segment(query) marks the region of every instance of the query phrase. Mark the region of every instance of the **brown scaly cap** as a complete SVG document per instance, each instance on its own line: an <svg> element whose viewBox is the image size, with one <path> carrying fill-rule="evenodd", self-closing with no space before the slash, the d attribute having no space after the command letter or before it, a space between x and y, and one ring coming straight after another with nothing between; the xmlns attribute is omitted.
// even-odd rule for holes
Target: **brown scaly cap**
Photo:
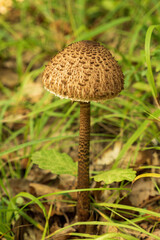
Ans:
<svg viewBox="0 0 160 240"><path fill-rule="evenodd" d="M55 56L47 65L43 74L43 82L46 89L50 92L62 98L68 98L75 101L89 102L90 101L100 101L112 98L119 94L123 88L124 81L124 77L121 69L117 62L113 57L109 51L102 45L94 41L81 41L72 44L67 47Z"/></svg>

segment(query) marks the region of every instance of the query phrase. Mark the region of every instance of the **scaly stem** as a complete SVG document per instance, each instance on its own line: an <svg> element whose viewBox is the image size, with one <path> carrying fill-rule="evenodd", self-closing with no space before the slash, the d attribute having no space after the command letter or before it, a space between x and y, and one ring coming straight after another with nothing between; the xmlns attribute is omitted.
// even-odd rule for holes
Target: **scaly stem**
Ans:
<svg viewBox="0 0 160 240"><path fill-rule="evenodd" d="M89 156L90 136L90 103L86 103L82 102L81 104L80 102L80 120L79 139L78 160L78 189L90 188L89 187ZM78 192L78 202L77 207L78 221L87 221L89 217L90 202L89 199L89 192L85 191L81 192ZM80 226L78 230L80 233L85 232L85 228L87 228L83 225L80 225Z"/></svg>

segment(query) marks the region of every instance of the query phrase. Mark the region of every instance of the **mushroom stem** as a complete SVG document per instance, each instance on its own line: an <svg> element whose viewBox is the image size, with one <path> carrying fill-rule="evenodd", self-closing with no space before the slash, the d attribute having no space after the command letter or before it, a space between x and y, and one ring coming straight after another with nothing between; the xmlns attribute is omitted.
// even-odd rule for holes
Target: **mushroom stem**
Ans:
<svg viewBox="0 0 160 240"><path fill-rule="evenodd" d="M80 120L79 139L78 160L78 189L82 189L89 188L89 156L90 136L90 103L82 102L80 104ZM77 209L78 221L87 221L89 217L89 211L90 205L89 196L89 192L85 191L81 192L78 192L78 198ZM78 230L80 232L84 232L85 230L85 226L81 225L80 226Z"/></svg>

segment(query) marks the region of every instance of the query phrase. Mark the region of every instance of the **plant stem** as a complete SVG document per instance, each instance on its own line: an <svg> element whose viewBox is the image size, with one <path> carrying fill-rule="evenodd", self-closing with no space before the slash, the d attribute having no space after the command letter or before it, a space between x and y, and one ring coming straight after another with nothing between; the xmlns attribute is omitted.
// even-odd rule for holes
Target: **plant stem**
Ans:
<svg viewBox="0 0 160 240"><path fill-rule="evenodd" d="M89 156L90 136L90 103L86 103L82 102L80 104L80 120L79 139L78 160L78 189L90 188L89 187ZM90 202L89 199L89 192L85 191L81 192L78 192L78 198L77 209L78 221L87 221L89 217ZM85 228L87 228L83 225L81 225L78 230L80 233L85 232Z"/></svg>

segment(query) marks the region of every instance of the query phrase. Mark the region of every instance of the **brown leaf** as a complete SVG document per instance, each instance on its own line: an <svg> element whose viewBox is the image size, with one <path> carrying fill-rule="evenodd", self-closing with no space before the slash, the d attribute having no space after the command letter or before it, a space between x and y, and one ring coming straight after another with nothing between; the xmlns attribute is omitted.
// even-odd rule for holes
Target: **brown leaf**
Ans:
<svg viewBox="0 0 160 240"><path fill-rule="evenodd" d="M52 216L55 214L60 216L66 214L64 213L69 212L73 213L75 211L75 207L72 205L74 204L70 205L68 203L63 201L65 198L65 196L61 195L55 195L51 193L53 193L58 192L63 190L59 189L42 184L34 183L30 183L29 188L30 186L30 193L33 195L38 196L42 196L47 194L51 194L52 195L46 196L45 195L44 199L48 200L46 207L45 205L47 212L49 209L49 204L54 204L54 206L51 215Z"/></svg>
<svg viewBox="0 0 160 240"><path fill-rule="evenodd" d="M29 186L31 195L32 194L38 196L47 195L45 194L50 194L61 191L61 190L54 187L51 187L44 184L36 183L30 183ZM52 201L54 201L58 199L58 200L62 200L62 195L48 195L50 196L46 196L45 199Z"/></svg>
<svg viewBox="0 0 160 240"><path fill-rule="evenodd" d="M7 188L8 184L7 185L6 187L11 196L15 196L17 194L21 192L28 192L29 188L29 184L30 182L28 180L24 179L9 179L9 187L10 185L9 189L8 186Z"/></svg>
<svg viewBox="0 0 160 240"><path fill-rule="evenodd" d="M135 156L136 150L137 152L136 146L131 146L121 160L119 164L119 167L124 168L126 168L126 166L140 166L144 163L150 163L153 154L151 150L142 151L138 151L138 153L135 160ZM114 143L114 145L109 148L95 161L94 166L96 170L106 170L110 168L114 163L114 162L118 156L122 148L122 143L118 141Z"/></svg>
<svg viewBox="0 0 160 240"><path fill-rule="evenodd" d="M56 183L57 185L58 178L57 180L57 176L56 174L52 174L49 170L40 169L37 165L34 165L30 171L27 177L27 181L28 180L31 182L36 182L44 184L48 182L52 182L52 185Z"/></svg>
<svg viewBox="0 0 160 240"><path fill-rule="evenodd" d="M112 147L111 147L104 152L101 157L96 160L96 164L99 165L109 165L113 163L118 156L122 146L121 142L117 142L119 141L115 142L114 146Z"/></svg>
<svg viewBox="0 0 160 240"><path fill-rule="evenodd" d="M155 189L153 181L150 179L140 179L132 185L132 191L129 197L129 199L134 206L139 206L151 196L155 196L159 194L158 193Z"/></svg>

